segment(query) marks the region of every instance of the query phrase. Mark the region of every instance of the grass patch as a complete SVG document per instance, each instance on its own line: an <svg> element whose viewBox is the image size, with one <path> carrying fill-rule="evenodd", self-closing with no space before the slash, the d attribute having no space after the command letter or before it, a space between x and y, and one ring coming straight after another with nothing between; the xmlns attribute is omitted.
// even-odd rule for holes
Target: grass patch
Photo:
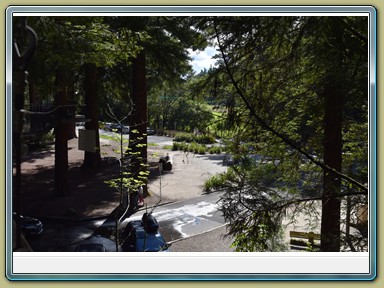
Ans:
<svg viewBox="0 0 384 288"><path fill-rule="evenodd" d="M113 136L104 134L100 134L99 137L102 139L114 141L119 140L116 136Z"/></svg>

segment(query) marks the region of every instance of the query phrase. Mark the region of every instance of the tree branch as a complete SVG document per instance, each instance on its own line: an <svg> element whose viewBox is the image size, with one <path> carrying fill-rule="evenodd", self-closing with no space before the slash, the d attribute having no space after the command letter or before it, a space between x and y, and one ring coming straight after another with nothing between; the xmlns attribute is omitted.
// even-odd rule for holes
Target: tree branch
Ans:
<svg viewBox="0 0 384 288"><path fill-rule="evenodd" d="M218 45L229 77L232 83L238 94L241 98L252 115L262 127L276 136L282 140L286 144L294 149L304 156L311 162L320 167L324 170L328 171L353 184L368 194L368 189L366 186L352 178L332 168L317 160L297 145L290 139L277 131L268 125L262 118L258 116L253 108L238 85L238 84L230 70L228 60L225 54L223 46L221 44L220 37L215 22L214 27L215 31Z"/></svg>

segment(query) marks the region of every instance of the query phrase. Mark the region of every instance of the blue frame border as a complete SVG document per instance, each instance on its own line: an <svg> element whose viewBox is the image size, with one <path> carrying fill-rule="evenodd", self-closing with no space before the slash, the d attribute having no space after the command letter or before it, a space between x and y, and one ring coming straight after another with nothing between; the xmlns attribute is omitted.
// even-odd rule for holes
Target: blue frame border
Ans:
<svg viewBox="0 0 384 288"><path fill-rule="evenodd" d="M22 281L39 280L114 280L177 281L183 280L206 281L241 281L258 280L262 281L269 280L279 281L294 280L330 280L334 281L347 280L374 280L377 275L377 139L377 17L376 7L371 6L248 6L163 6L9 6L6 11L6 112L6 219L6 275L9 280L18 280ZM188 13L192 15L196 13L286 13L369 13L369 41L370 45L369 58L369 88L370 92L369 99L369 125L370 129L369 144L370 173L369 178L370 235L369 251L370 259L370 274L364 274L226 274L14 274L12 270L13 257L12 246L12 217L11 212L12 200L12 113L7 112L12 110L12 22L13 13L115 13Z"/></svg>

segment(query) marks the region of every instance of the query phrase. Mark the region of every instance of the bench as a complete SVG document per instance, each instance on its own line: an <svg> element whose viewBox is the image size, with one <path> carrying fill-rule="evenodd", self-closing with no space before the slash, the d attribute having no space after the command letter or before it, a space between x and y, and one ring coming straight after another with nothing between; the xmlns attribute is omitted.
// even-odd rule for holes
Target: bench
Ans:
<svg viewBox="0 0 384 288"><path fill-rule="evenodd" d="M321 235L317 233L312 232L308 232L290 231L290 242L291 248L296 249L302 250L306 248L309 244L314 248L320 248L319 243L321 239Z"/></svg>

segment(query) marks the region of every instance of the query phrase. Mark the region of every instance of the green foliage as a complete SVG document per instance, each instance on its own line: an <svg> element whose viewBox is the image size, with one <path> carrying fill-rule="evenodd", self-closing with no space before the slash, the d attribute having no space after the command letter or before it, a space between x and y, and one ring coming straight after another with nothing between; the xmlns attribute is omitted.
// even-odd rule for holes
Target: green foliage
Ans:
<svg viewBox="0 0 384 288"><path fill-rule="evenodd" d="M221 154L222 152L222 147L218 146L213 146L209 148L208 152L211 154Z"/></svg>
<svg viewBox="0 0 384 288"><path fill-rule="evenodd" d="M163 118L164 125L169 125L166 127L171 127L178 130L183 131L192 132L196 129L203 133L207 132L207 127L209 127L214 118L212 111L208 105L201 101L190 100L186 97L179 97L175 102L172 108L167 115L166 122Z"/></svg>
<svg viewBox="0 0 384 288"><path fill-rule="evenodd" d="M174 151L183 150L181 148L181 144L183 144L178 142L173 142L172 149L171 147L172 151Z"/></svg>
<svg viewBox="0 0 384 288"><path fill-rule="evenodd" d="M86 63L92 63L98 66L112 66L119 61L127 61L138 53L139 49L134 37L130 37L129 33L119 35L111 30L104 17L28 17L28 21L34 28L39 38L39 45L33 60L31 71L31 76L35 79L49 75L53 75L57 67L67 70L68 74L75 73ZM146 38L142 34L141 37Z"/></svg>
<svg viewBox="0 0 384 288"><path fill-rule="evenodd" d="M164 144L163 149L169 150L173 150L173 144L172 146L170 145L165 145Z"/></svg>
<svg viewBox="0 0 384 288"><path fill-rule="evenodd" d="M121 140L120 134L119 134L115 132L114 135L110 135L102 134L98 136L102 139L115 141L120 143L120 138ZM122 139L123 143L127 143L128 141L127 139L123 138ZM121 149L117 150L117 151L121 151L119 150Z"/></svg>
<svg viewBox="0 0 384 288"><path fill-rule="evenodd" d="M218 146L214 146L208 147L207 145L201 144L194 142L190 143L184 142L173 142L172 151L181 151L204 155L208 152L210 154L221 154L222 152L222 148Z"/></svg>
<svg viewBox="0 0 384 288"><path fill-rule="evenodd" d="M227 171L229 172L224 173L220 173L212 176L204 182L204 191L208 193L214 191L220 190L221 186L227 181L231 181L231 177L235 176L231 172L232 170Z"/></svg>
<svg viewBox="0 0 384 288"><path fill-rule="evenodd" d="M213 102L224 112L225 120L220 123L222 129L231 129L233 133L228 140L227 153L234 155L236 164L228 170L227 175L212 179L206 184L211 190L215 188L226 191L222 200L222 209L239 250L250 251L272 249L266 239L277 235L277 228L287 207L306 212L308 219L319 217L314 209L310 209L313 199L320 199L323 191L323 170L298 152L297 147L322 163L324 145L324 119L325 105L324 98L328 85L335 85L344 96L343 127L343 172L361 183L367 183L367 99L367 18L343 17L295 17L218 17L213 20L208 18L202 20L200 24L220 45L220 66L206 74L203 82L197 83L195 91L199 94L210 90ZM362 191L343 180L342 192L355 193L353 205L365 198ZM248 161L255 156L262 156L264 160Z"/></svg>
<svg viewBox="0 0 384 288"><path fill-rule="evenodd" d="M54 143L54 139L55 139L54 133L50 132L40 135L24 136L22 140L23 143L27 144L29 149L33 149L47 147L45 146L50 145Z"/></svg>
<svg viewBox="0 0 384 288"><path fill-rule="evenodd" d="M236 252L263 252L267 251L274 252L283 252L288 250L288 246L284 243L284 239L283 234L284 231L281 226L280 229L277 233L275 231L271 231L267 225L251 226L250 224L241 226L243 233L237 235L237 236L231 246L234 247Z"/></svg>
<svg viewBox="0 0 384 288"><path fill-rule="evenodd" d="M114 131L112 139L115 140L118 147L115 151L119 159L120 169L119 177L104 181L107 185L116 189L120 192L120 204L122 204L123 194L124 192L128 193L132 193L136 191L141 187L147 184L149 173L147 161L142 156L141 150L147 148L147 144L141 142L144 138L137 129L131 129L129 137L125 140L121 130L119 134ZM115 122L121 125L121 120L119 120L114 112L109 108L109 115ZM123 119L126 119L124 115ZM109 139L112 136L108 136ZM126 146L125 143L129 143Z"/></svg>
<svg viewBox="0 0 384 288"><path fill-rule="evenodd" d="M213 136L205 135L195 135L191 133L177 133L174 139L174 141L179 142L185 142L189 143L194 142L201 144L213 144L215 143L215 139Z"/></svg>
<svg viewBox="0 0 384 288"><path fill-rule="evenodd" d="M274 164L270 163L264 163L251 161L247 161L229 168L226 172L213 176L205 182L204 190L207 192L218 191L226 191L220 200L221 204L221 210L226 220L230 223L229 228L229 234L234 237L234 246L237 251L282 251L286 249L282 232L283 228L281 223L282 219L285 214L285 209L273 210L275 203L283 204L287 200L283 185L279 180L279 174Z"/></svg>
<svg viewBox="0 0 384 288"><path fill-rule="evenodd" d="M174 142L172 148L173 151L180 151L189 152L202 155L206 153L206 146L194 142L190 143L181 142L183 143L178 142Z"/></svg>
<svg viewBox="0 0 384 288"><path fill-rule="evenodd" d="M115 189L120 192L122 188L124 190L122 191L126 191L129 193L133 193L131 192L137 191L138 188L146 184L146 180L150 172L146 172L140 171L138 177L134 177L134 173L128 172L122 172L122 177L106 180L105 183L110 187L115 188Z"/></svg>
<svg viewBox="0 0 384 288"><path fill-rule="evenodd" d="M180 133L176 134L176 135L174 139L175 142L185 142L189 143L194 141L194 135L190 133Z"/></svg>
<svg viewBox="0 0 384 288"><path fill-rule="evenodd" d="M119 177L110 179L105 181L108 186L114 188L121 193L125 191L125 192L132 193L138 190L138 188L143 186L147 184L147 180L149 175L149 171L147 169L138 171L132 171L126 166L122 167L122 171ZM149 166L141 162L142 167L146 168ZM138 159L141 160L143 159Z"/></svg>

